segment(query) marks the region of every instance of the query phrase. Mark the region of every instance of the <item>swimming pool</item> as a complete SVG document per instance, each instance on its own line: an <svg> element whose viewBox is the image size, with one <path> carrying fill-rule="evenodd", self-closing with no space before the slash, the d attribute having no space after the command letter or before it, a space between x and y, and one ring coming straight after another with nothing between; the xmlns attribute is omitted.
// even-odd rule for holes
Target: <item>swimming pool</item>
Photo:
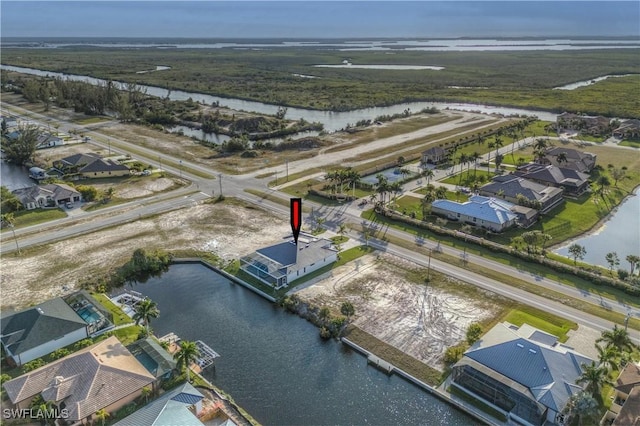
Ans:
<svg viewBox="0 0 640 426"><path fill-rule="evenodd" d="M410 174L404 175L400 172L400 168L396 167L392 167L378 172L377 173L368 175L361 178L361 181L367 183L375 185L378 182L377 177L378 174L381 174L386 177L389 183L393 183L404 179L410 177L417 175L417 173L413 171L409 171Z"/></svg>
<svg viewBox="0 0 640 426"><path fill-rule="evenodd" d="M155 375L158 367L158 363L149 355L145 351L141 351L134 354L135 358L147 369L150 373Z"/></svg>
<svg viewBox="0 0 640 426"><path fill-rule="evenodd" d="M89 324L97 321L101 319L102 315L92 306L94 305L88 305L77 311L78 315L86 322Z"/></svg>

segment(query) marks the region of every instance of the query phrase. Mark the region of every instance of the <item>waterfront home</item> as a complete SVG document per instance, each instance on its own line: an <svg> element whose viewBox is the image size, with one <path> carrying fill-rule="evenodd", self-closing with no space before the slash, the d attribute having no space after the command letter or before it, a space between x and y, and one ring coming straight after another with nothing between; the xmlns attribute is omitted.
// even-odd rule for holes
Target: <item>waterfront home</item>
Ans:
<svg viewBox="0 0 640 426"><path fill-rule="evenodd" d="M43 208L63 206L67 203L72 203L81 201L81 194L73 188L65 184L49 184L45 185L29 187L13 191L26 210L31 210L39 208Z"/></svg>
<svg viewBox="0 0 640 426"><path fill-rule="evenodd" d="M155 400L114 424L114 426L166 425L200 426L204 424L198 418L203 412L203 403L204 395L201 393L189 383L185 383L170 391L165 393Z"/></svg>
<svg viewBox="0 0 640 426"><path fill-rule="evenodd" d="M297 246L292 238L280 243L260 249L251 254L241 258L241 269L265 283L278 289L285 286L289 283L325 266L337 261L337 252L331 241L308 234L300 233Z"/></svg>
<svg viewBox="0 0 640 426"><path fill-rule="evenodd" d="M95 414L102 409L112 413L140 397L143 388L152 384L155 378L120 342L114 335L104 340L4 383L3 386L15 410L28 408L34 399L40 395L44 401L51 401L59 410L66 409L69 415L66 421L75 424L87 424L91 421L96 421Z"/></svg>
<svg viewBox="0 0 640 426"><path fill-rule="evenodd" d="M42 180L46 179L50 177L47 173L47 171L39 167L31 167L29 170L29 177L36 180Z"/></svg>
<svg viewBox="0 0 640 426"><path fill-rule="evenodd" d="M92 153L80 153L58 160L53 163L54 167L62 171L67 175L75 175L80 177L89 178L113 177L120 176L128 176L131 170L126 166L119 163L111 159L104 159L99 155Z"/></svg>
<svg viewBox="0 0 640 426"><path fill-rule="evenodd" d="M584 365L590 365L592 360L569 347L557 342L556 337L525 324L520 327L504 322L495 326L466 351L462 359L453 366L451 380L451 384L467 394L484 402L519 424L540 426L561 423L563 419L561 413L569 398L584 389L575 383L584 371Z"/></svg>
<svg viewBox="0 0 640 426"><path fill-rule="evenodd" d="M171 378L176 369L177 363L169 353L152 337L149 337L139 340L126 347L147 369L158 380L163 380Z"/></svg>
<svg viewBox="0 0 640 426"><path fill-rule="evenodd" d="M640 416L640 364L629 362L620 373L615 383L613 400L609 409L603 417L602 424L610 424L614 426L636 425Z"/></svg>
<svg viewBox="0 0 640 426"><path fill-rule="evenodd" d="M0 339L8 360L11 364L19 366L88 337L87 323L62 299L58 297L22 311L4 316L0 319L1 326Z"/></svg>
<svg viewBox="0 0 640 426"><path fill-rule="evenodd" d="M567 168L550 165L544 165L531 163L518 167L512 174L545 185L555 186L564 190L563 195L576 197L585 192L589 187L588 183L589 175Z"/></svg>
<svg viewBox="0 0 640 426"><path fill-rule="evenodd" d="M444 216L451 220L467 223L476 226L488 229L495 232L500 232L515 225L518 217L511 209L514 205L505 201L481 196L471 196L468 201L461 203L444 199L435 200L432 204L431 210L433 214Z"/></svg>
<svg viewBox="0 0 640 426"><path fill-rule="evenodd" d="M556 126L559 133L563 131L576 131L597 136L609 134L611 119L603 116L595 116L579 115L565 112L565 113L558 115L556 121Z"/></svg>
<svg viewBox="0 0 640 426"><path fill-rule="evenodd" d="M421 163L424 164L439 164L446 161L448 157L448 151L441 147L437 146L422 152Z"/></svg>
<svg viewBox="0 0 640 426"><path fill-rule="evenodd" d="M563 202L564 198L562 197L563 189L552 186L548 186L525 179L512 174L495 176L491 182L479 188L479 194L484 196L500 198L516 204L525 204L531 207L537 208L540 212L545 213Z"/></svg>
<svg viewBox="0 0 640 426"><path fill-rule="evenodd" d="M36 149L42 149L65 145L64 142L60 137L47 133L43 133L38 135Z"/></svg>
<svg viewBox="0 0 640 426"><path fill-rule="evenodd" d="M559 167L571 169L586 174L590 173L596 165L597 156L594 154L569 148L559 147L554 147L547 150L545 156L540 160L540 164L551 165ZM558 158L562 159L562 155L564 157L563 161L559 161Z"/></svg>

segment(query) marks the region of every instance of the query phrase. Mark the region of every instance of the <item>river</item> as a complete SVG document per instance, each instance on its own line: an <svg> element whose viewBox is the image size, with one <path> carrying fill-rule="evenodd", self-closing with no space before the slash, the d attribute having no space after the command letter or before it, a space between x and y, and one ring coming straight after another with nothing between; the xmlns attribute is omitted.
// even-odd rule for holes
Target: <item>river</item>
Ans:
<svg viewBox="0 0 640 426"><path fill-rule="evenodd" d="M315 326L295 315L288 313L250 291L198 264L171 266L168 272L143 284L135 284L135 289L157 302L161 315L151 323L157 337L172 332L186 340L202 340L222 356L216 360L216 367L205 370L205 377L232 395L236 401L261 423L267 425L353 424L364 425L467 425L474 422L471 418L407 381L395 375L388 376L367 364L366 358L336 340L322 341Z"/></svg>
<svg viewBox="0 0 640 426"><path fill-rule="evenodd" d="M595 231L570 242L554 251L558 254L569 257L568 247L575 243L582 245L586 250L584 261L593 264L609 267L605 259L606 254L610 252L616 252L620 260L620 267L627 270L629 266L625 259L628 254L640 255L640 199L639 194L640 190L636 188L634 195L629 197L621 204L607 221Z"/></svg>
<svg viewBox="0 0 640 426"><path fill-rule="evenodd" d="M360 120L372 120L381 115L402 114L407 108L414 113L426 108L451 109L469 111L474 111L491 114L536 116L542 120L555 122L557 115L549 112L512 108L463 103L429 102L412 102L383 107L375 107L342 112L325 111L288 107L286 118L292 120L299 120L303 118L309 122L321 122L327 132L333 132L344 128L349 124L353 125ZM213 104L218 103L231 109L272 115L277 113L280 106L245 100L219 97L205 94L166 89L153 86L139 85L148 95L175 100L183 100L191 99L199 103ZM94 84L106 84L105 80L97 79L92 77L45 71L29 68L1 65L2 69L28 74L65 78L76 81L84 81ZM117 82L118 87L123 88L124 83Z"/></svg>
<svg viewBox="0 0 640 426"><path fill-rule="evenodd" d="M8 163L2 160L0 164L0 184L6 187L11 191L27 187L35 186L35 181L34 181L28 177L28 172L27 168Z"/></svg>

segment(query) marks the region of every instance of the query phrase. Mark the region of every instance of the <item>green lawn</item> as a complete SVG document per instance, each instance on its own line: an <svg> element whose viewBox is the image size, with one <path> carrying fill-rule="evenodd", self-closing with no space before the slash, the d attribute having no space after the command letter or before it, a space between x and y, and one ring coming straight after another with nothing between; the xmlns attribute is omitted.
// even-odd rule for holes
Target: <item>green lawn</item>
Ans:
<svg viewBox="0 0 640 426"><path fill-rule="evenodd" d="M14 224L16 228L20 228L34 225L58 219L66 218L67 216L66 212L59 208L53 209L46 209L26 210L15 212L14 215L15 220ZM5 228L1 231L4 232L11 229L9 228Z"/></svg>
<svg viewBox="0 0 640 426"><path fill-rule="evenodd" d="M515 325L520 326L525 323L558 337L560 342L566 342L568 337L567 332L572 329L575 330L578 326L576 323L543 311L524 305L520 305L518 309L513 309L506 314L500 321L506 321Z"/></svg>
<svg viewBox="0 0 640 426"><path fill-rule="evenodd" d="M461 175L460 172L454 176L449 177L440 181L443 183L455 185L459 185L469 187L475 182L481 185L482 184L490 181L496 175L493 171L487 172L486 168L479 168L474 171L473 169L467 170L465 167ZM459 166L455 169L459 170ZM484 181L482 180L484 176Z"/></svg>
<svg viewBox="0 0 640 426"><path fill-rule="evenodd" d="M124 346L126 346L138 340L140 333L144 331L144 327L135 325L119 329L109 333L104 334L106 335L111 334L117 337Z"/></svg>
<svg viewBox="0 0 640 426"><path fill-rule="evenodd" d="M621 142L620 141L619 145L624 146L636 148L640 148L640 141L637 141L625 140Z"/></svg>
<svg viewBox="0 0 640 426"><path fill-rule="evenodd" d="M112 313L113 317L114 325L117 326L133 322L132 319L123 312L122 309L115 305L105 294L101 293L93 293L90 295L103 306L107 310Z"/></svg>

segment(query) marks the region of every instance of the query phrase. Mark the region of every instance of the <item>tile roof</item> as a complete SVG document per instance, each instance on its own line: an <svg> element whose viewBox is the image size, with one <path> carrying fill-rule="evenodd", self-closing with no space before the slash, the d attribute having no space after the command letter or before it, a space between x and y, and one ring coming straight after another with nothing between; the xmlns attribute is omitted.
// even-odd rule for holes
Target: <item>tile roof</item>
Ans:
<svg viewBox="0 0 640 426"><path fill-rule="evenodd" d="M70 166L80 166L89 164L96 160L101 158L101 156L97 154L91 153L79 153L63 158L59 161L66 164Z"/></svg>
<svg viewBox="0 0 640 426"><path fill-rule="evenodd" d="M590 364L592 360L581 354L560 345L551 346L520 336L518 332L504 324L498 324L464 354L465 356L485 366L491 370L527 388L538 402L558 412L562 410L571 395L580 391L581 387L574 383L582 373L582 364Z"/></svg>
<svg viewBox="0 0 640 426"><path fill-rule="evenodd" d="M521 194L531 201L536 200L542 202L557 195L562 193L562 189L543 185L509 173L508 175L496 176L493 181L481 187L480 191L496 195L502 191L505 197L516 198L518 194Z"/></svg>
<svg viewBox="0 0 640 426"><path fill-rule="evenodd" d="M187 408L205 397L189 383L185 383L175 389L164 394L157 399L116 423L114 426L166 425L183 425L187 426L204 424Z"/></svg>
<svg viewBox="0 0 640 426"><path fill-rule="evenodd" d="M571 169L558 167L551 165L529 164L520 167L513 173L517 175L528 179L532 179L559 185L565 185L578 187L585 183L588 180L589 176L583 173Z"/></svg>
<svg viewBox="0 0 640 426"><path fill-rule="evenodd" d="M625 367L620 373L617 379L615 384L615 388L620 391L625 393L629 393L632 388L637 385L640 385L640 365L635 363L629 362Z"/></svg>
<svg viewBox="0 0 640 426"><path fill-rule="evenodd" d="M502 224L516 219L516 215L509 210L512 204L502 200L479 196L471 196L467 202L461 203L448 200L436 200L432 203L432 207L443 209L454 213L458 213L473 217L492 223Z"/></svg>
<svg viewBox="0 0 640 426"><path fill-rule="evenodd" d="M640 425L640 386L636 386L629 394L629 396L626 400L616 418L612 424L612 426L636 426Z"/></svg>
<svg viewBox="0 0 640 426"><path fill-rule="evenodd" d="M19 312L2 317L1 322L1 338L4 345L9 348L12 354L17 355L64 336L79 329L86 328L87 324L62 298L55 298L38 305Z"/></svg>
<svg viewBox="0 0 640 426"><path fill-rule="evenodd" d="M119 171L124 171L130 169L126 166L118 163L112 160L96 159L96 160L88 164L80 169L79 172L83 173L92 172Z"/></svg>
<svg viewBox="0 0 640 426"><path fill-rule="evenodd" d="M43 398L58 403L63 399L70 414L69 420L81 420L152 383L155 379L118 340L114 335L105 340L18 377L2 384L13 404L32 398L38 394L42 394Z"/></svg>

